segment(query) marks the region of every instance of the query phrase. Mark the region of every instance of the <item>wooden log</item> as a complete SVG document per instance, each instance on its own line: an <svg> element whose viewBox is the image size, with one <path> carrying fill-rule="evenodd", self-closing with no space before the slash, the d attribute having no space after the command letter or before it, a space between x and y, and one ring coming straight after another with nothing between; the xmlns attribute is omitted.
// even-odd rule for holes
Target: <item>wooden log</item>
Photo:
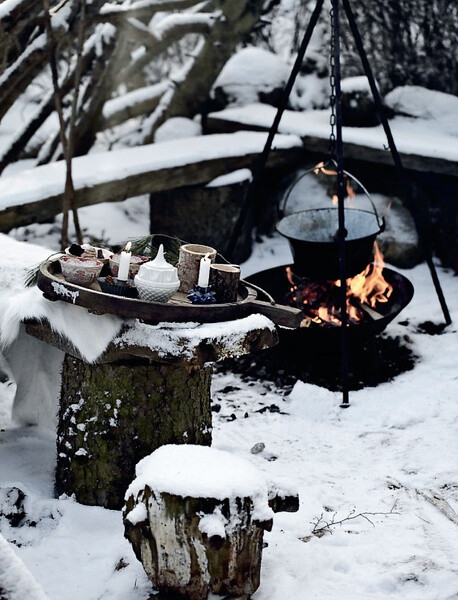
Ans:
<svg viewBox="0 0 458 600"><path fill-rule="evenodd" d="M151 232L160 231L166 234L179 237L181 239L218 248L223 254L227 243L227 237L232 230L239 214L250 182L249 169L244 176L242 172L239 180L226 183L217 181L205 186L191 186L168 190L150 195L150 210ZM234 251L234 260L241 263L250 256L252 248L253 210L250 209L241 232Z"/></svg>
<svg viewBox="0 0 458 600"><path fill-rule="evenodd" d="M137 468L137 478L129 488L123 513L125 533L154 586L167 597L177 597L189 600L207 600L209 593L247 598L259 587L264 530L272 529L272 513L267 504L267 486L253 466L228 453L208 448L186 447L186 456L181 452L182 448L167 446L142 461Z"/></svg>
<svg viewBox="0 0 458 600"><path fill-rule="evenodd" d="M180 247L179 254L179 261L177 266L178 270L178 276L180 280L180 286L179 291L186 293L194 287L198 282L201 259L207 255L211 262L214 262L216 255L216 250L208 246L196 244L185 244Z"/></svg>
<svg viewBox="0 0 458 600"><path fill-rule="evenodd" d="M136 463L157 448L168 443L211 444L211 424L210 391L211 370L208 366L193 370L189 365L161 365L139 360L91 365L66 354L63 366L57 444L56 490L58 494L74 495L78 502L113 509L122 508L125 491L134 476Z"/></svg>
<svg viewBox="0 0 458 600"><path fill-rule="evenodd" d="M215 293L217 303L234 302L237 300L237 294L240 278L240 267L235 265L215 264L210 266L210 283Z"/></svg>

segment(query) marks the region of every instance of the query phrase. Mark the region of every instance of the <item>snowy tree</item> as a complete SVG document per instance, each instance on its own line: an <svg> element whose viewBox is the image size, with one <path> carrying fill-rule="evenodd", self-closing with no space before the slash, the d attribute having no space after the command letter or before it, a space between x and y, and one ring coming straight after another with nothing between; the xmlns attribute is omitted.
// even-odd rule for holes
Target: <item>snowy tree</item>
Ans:
<svg viewBox="0 0 458 600"><path fill-rule="evenodd" d="M99 131L119 124L132 117L147 116L135 143L151 142L157 128L167 119L174 116L191 117L203 110L208 93L221 68L258 21L263 9L263 3L246 0L140 0L128 3L100 0L85 4L84 0L70 0L48 4L48 0L5 0L0 8L0 53L3 69L0 79L0 120L6 114L21 95L32 89L40 89L40 97L33 116L26 121L0 157L0 170L23 155L37 156L40 165L64 156L62 133L55 128L45 140L37 134L56 109L56 87L61 104L64 127L72 142L74 156L85 154L92 146ZM50 65L55 57L54 90L49 81Z"/></svg>

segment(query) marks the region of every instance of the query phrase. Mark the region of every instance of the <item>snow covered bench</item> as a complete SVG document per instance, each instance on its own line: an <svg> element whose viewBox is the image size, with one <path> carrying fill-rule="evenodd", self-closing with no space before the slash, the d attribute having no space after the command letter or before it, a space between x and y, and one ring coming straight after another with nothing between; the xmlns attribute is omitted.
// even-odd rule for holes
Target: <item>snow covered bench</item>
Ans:
<svg viewBox="0 0 458 600"><path fill-rule="evenodd" d="M442 120L403 117L399 116L389 122L404 166L409 169L458 177L458 145L456 141L456 112L452 115L445 115ZM279 133L300 136L305 150L327 157L329 146L329 110L310 110L305 112L285 111L278 129ZM253 104L251 105L229 108L208 115L207 124L208 130L213 133L247 131L268 131L273 121L276 109L265 104ZM391 153L386 149L387 143L382 126L375 127L344 127L345 158L389 165L393 164Z"/></svg>
<svg viewBox="0 0 458 600"><path fill-rule="evenodd" d="M266 138L266 133L240 132L241 133L211 135L182 139L75 158L72 167L77 207L105 202L118 201L135 196L195 185L205 184L226 173L251 166L263 148ZM6 232L12 228L36 222L48 221L61 211L61 201L65 183L65 161L59 161L51 164L0 177L0 231ZM278 135L274 141L274 149L269 159L269 166L287 164L300 154L302 143L296 135Z"/></svg>

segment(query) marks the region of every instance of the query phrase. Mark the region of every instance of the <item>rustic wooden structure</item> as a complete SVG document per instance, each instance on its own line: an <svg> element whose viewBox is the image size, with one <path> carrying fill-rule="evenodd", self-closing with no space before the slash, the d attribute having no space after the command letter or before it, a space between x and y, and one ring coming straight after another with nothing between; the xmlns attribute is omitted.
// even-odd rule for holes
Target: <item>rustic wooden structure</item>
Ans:
<svg viewBox="0 0 458 600"><path fill-rule="evenodd" d="M234 116L227 110L209 114L206 121L207 132L212 134L221 133L233 133L239 131L269 131L276 109L262 105L262 111L269 112L264 117L257 114L255 123L252 122L252 118L249 114L243 115L241 112ZM427 172L445 175L458 178L458 165L456 161L435 155L430 156L413 152L404 152L400 149L400 154L403 164L406 169L423 173ZM280 133L298 134L302 141L304 150L321 157L327 156L329 149L329 132L325 130L318 132L312 127L308 133L306 124L298 130L297 121L288 123L288 117L298 117L294 111L285 111L284 117L279 129ZM377 147L359 142L348 140L350 133L345 140L345 155L347 159L380 165L393 166L391 155L382 145L384 141ZM449 136L444 136L444 141L450 141ZM414 125L411 131L415 132Z"/></svg>
<svg viewBox="0 0 458 600"><path fill-rule="evenodd" d="M174 144L172 157L168 148L170 143L166 142L112 152L100 153L96 162L91 156L76 157L73 161L73 180L75 191L76 208L106 202L120 201L135 196L190 186L205 184L226 173L251 166L261 150L264 140L264 135L250 133L241 146L235 143L232 135L201 136L193 140L194 155L190 155L184 143L181 153ZM7 232L12 228L36 222L45 222L53 219L61 210L61 200L65 179L65 160L0 178L0 231ZM279 147L270 154L268 168L300 163L300 143L295 145L292 141L283 148ZM223 155L215 157L215 148L224 142L226 149ZM163 158L169 154L169 161Z"/></svg>
<svg viewBox="0 0 458 600"><path fill-rule="evenodd" d="M270 531L273 524L272 506L280 507L273 498L268 505L268 490L265 481L254 466L226 452L212 449L187 448L185 457L181 448L164 447L143 461L138 467L142 474L129 488L123 513L125 533L152 583L165 597L182 598L186 600L207 600L209 593L247 600L259 586L264 531ZM292 512L298 510L298 495L286 509ZM169 474L164 477L160 472L164 468ZM190 476L193 484L189 487L186 481ZM143 467L148 471L148 475L142 472Z"/></svg>
<svg viewBox="0 0 458 600"><path fill-rule="evenodd" d="M204 337L197 343L194 337L185 331L162 349L152 349L146 344L126 342L135 326L126 326L121 336L113 341L96 364L88 364L67 340L55 332L45 323L27 323L27 332L41 340L61 349L65 354L63 365L57 440L56 492L60 494L74 495L78 502L114 509L121 508L125 492L133 478L136 463L161 445L168 443L211 444L211 423L210 394L211 372L210 363L227 357L252 352L275 345L278 339L275 329L271 327L254 328L244 333L235 333L232 340Z"/></svg>

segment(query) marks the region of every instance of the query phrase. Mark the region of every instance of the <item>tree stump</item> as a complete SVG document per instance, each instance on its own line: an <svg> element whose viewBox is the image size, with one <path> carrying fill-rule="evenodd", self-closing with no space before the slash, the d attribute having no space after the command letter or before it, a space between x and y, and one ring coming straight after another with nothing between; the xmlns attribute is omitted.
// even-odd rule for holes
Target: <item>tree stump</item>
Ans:
<svg viewBox="0 0 458 600"><path fill-rule="evenodd" d="M165 595L177 595L187 600L206 600L209 593L248 598L259 587L262 549L264 530L271 530L273 513L268 504L267 485L257 469L249 463L226 452L198 446L183 447L170 445L162 447L137 465L137 477L128 489L124 515L125 534L154 586Z"/></svg>
<svg viewBox="0 0 458 600"><path fill-rule="evenodd" d="M194 370L182 365L151 364L140 361L91 365L66 354L62 374L62 386L57 441L56 492L73 494L80 503L115 509L122 508L125 492L134 475L135 464L143 457L162 445L168 443L211 444L210 367Z"/></svg>
<svg viewBox="0 0 458 600"><path fill-rule="evenodd" d="M243 169L241 178L232 182L222 176L206 187L198 186L189 186L155 193L150 195L150 217L152 233L159 231L196 244L202 244L221 249L222 255L228 240L228 236L233 229L242 205L250 180L250 173ZM251 210L246 219L235 248L234 260L241 262L247 259L251 253L252 241L253 215Z"/></svg>
<svg viewBox="0 0 458 600"><path fill-rule="evenodd" d="M133 479L137 462L164 444L196 444L209 445L211 441L211 363L221 359L256 351L276 345L278 338L275 328L269 320L259 315L223 324L210 324L186 329L166 325L154 327L135 321L124 327L95 364L85 362L75 347L64 337L53 331L47 323L27 322L26 332L66 353L61 378L60 406L57 439L56 492L60 494L74 495L78 502L113 509L122 508L126 488Z"/></svg>

